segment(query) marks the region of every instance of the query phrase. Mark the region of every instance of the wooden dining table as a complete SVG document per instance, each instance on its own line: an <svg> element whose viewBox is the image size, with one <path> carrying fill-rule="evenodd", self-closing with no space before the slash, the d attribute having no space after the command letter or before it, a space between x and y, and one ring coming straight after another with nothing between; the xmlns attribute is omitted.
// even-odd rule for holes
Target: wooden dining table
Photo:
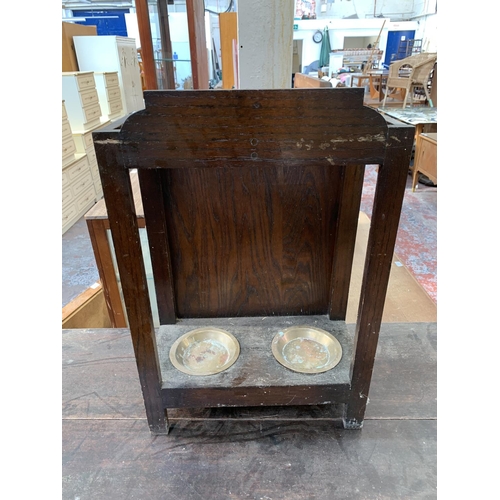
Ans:
<svg viewBox="0 0 500 500"><path fill-rule="evenodd" d="M369 79L370 98L378 98L379 101L382 101L384 97L384 91L389 71L387 70L372 70L367 72Z"/></svg>
<svg viewBox="0 0 500 500"><path fill-rule="evenodd" d="M379 101L382 101L384 97L384 93L385 85L389 71L387 70L371 70L363 73L355 73L351 74L351 87L357 86L358 87L362 87L368 84L369 86L370 97L373 99L378 98Z"/></svg>

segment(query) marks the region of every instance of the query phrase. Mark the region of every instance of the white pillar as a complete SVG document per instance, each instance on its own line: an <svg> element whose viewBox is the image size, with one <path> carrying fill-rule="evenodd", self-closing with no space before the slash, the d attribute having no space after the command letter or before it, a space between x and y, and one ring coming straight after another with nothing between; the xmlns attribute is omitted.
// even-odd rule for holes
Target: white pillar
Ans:
<svg viewBox="0 0 500 500"><path fill-rule="evenodd" d="M295 0L239 0L238 5L238 47L239 89L276 89L291 88L292 76L293 41L293 23L295 4Z"/></svg>

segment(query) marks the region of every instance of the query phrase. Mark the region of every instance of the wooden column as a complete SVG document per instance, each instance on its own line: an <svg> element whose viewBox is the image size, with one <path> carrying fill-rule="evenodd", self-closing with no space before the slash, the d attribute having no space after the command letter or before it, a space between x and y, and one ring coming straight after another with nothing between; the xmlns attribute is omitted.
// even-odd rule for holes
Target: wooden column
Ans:
<svg viewBox="0 0 500 500"><path fill-rule="evenodd" d="M189 39L191 59L193 86L194 89L209 89L209 84L208 61L206 39L204 13L204 4L203 0L186 0L187 16L188 21Z"/></svg>
<svg viewBox="0 0 500 500"><path fill-rule="evenodd" d="M156 69L154 59L154 55L152 41L151 28L147 0L136 0L135 3L141 46L141 51L144 74L145 86L147 90L153 90L157 89Z"/></svg>
<svg viewBox="0 0 500 500"><path fill-rule="evenodd" d="M238 41L239 89L279 89L292 88L293 31L294 3L289 0L275 0L271 2L264 0L255 0L251 2L238 2Z"/></svg>
<svg viewBox="0 0 500 500"><path fill-rule="evenodd" d="M162 59L168 59L168 61L162 60L162 66L163 70L162 73L163 89L175 89L175 85L174 68L172 60L172 49L169 26L167 0L157 0L157 5L159 18L162 55Z"/></svg>
<svg viewBox="0 0 500 500"><path fill-rule="evenodd" d="M220 37L221 41L222 80L223 88L226 89L232 89L235 85L233 57L233 40L238 40L237 27L237 12L228 12L219 14Z"/></svg>

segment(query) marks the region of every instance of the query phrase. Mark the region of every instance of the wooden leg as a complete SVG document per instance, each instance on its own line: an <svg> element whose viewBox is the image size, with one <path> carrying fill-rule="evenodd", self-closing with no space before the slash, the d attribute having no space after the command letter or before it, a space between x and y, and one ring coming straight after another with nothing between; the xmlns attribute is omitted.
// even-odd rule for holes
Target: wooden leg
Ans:
<svg viewBox="0 0 500 500"><path fill-rule="evenodd" d="M414 192L418 183L418 167L421 145L420 135L423 129L423 124L416 124L415 135L415 154L413 167L412 178L412 192Z"/></svg>
<svg viewBox="0 0 500 500"><path fill-rule="evenodd" d="M169 431L169 427L167 411L163 407L157 411L159 412L153 413L146 407L147 418L151 434L156 436L163 435L168 435Z"/></svg>
<svg viewBox="0 0 500 500"><path fill-rule="evenodd" d="M105 200L115 200L107 204L108 218L115 249L126 249L126 251L116 252L116 260L119 271L130 331L148 423L151 433L157 435L168 433L168 423L162 396L162 377L156 340L156 336L145 268L131 182L129 172L121 165L117 146L104 141L94 143L99 166Z"/></svg>
<svg viewBox="0 0 500 500"><path fill-rule="evenodd" d="M405 93L403 103L403 108L407 107L406 106L408 96L408 92L406 90Z"/></svg>
<svg viewBox="0 0 500 500"><path fill-rule="evenodd" d="M389 160L379 167L368 242L356 327L354 346L354 356L351 366L351 394L344 411L343 422L345 429L362 429L368 397L389 277L399 221L399 215L403 200L413 139L413 128L399 130L391 139L400 146L395 146Z"/></svg>
<svg viewBox="0 0 500 500"><path fill-rule="evenodd" d="M381 106L385 107L386 105L386 100L389 92L389 88L390 87L386 86L386 90L383 101L383 105Z"/></svg>
<svg viewBox="0 0 500 500"><path fill-rule="evenodd" d="M103 288L106 305L112 326L115 328L123 328L127 327L127 323L116 278L116 275L107 235L105 222L100 219L87 219L87 225L96 263Z"/></svg>
<svg viewBox="0 0 500 500"><path fill-rule="evenodd" d="M423 86L426 97L430 107L434 107L433 102L428 89L426 85Z"/></svg>

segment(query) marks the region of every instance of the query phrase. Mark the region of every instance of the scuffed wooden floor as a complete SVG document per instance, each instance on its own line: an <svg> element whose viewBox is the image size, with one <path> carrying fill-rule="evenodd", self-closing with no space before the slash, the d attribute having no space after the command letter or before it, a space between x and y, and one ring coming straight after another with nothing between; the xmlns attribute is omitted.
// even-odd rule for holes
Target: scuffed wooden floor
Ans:
<svg viewBox="0 0 500 500"><path fill-rule="evenodd" d="M436 323L390 323L382 327L365 424L361 431L348 431L339 427L339 407L321 407L173 410L169 412L170 432L168 436L152 437L146 422L131 343L127 330L63 330L63 415L62 498L70 500L128 499L217 500L244 499L267 500L394 499L436 499L437 468L436 459Z"/></svg>

